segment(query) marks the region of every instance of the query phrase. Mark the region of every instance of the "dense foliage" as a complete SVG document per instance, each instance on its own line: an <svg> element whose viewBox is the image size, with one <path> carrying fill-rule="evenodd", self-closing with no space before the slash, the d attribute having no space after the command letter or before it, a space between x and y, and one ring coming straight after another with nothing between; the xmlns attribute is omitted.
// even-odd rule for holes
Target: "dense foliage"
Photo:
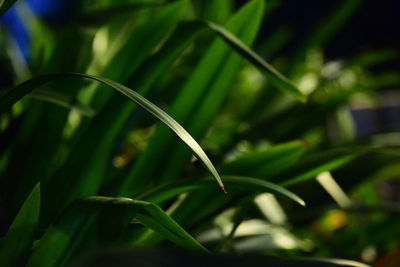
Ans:
<svg viewBox="0 0 400 267"><path fill-rule="evenodd" d="M338 61L324 59L324 47L357 9L362 1L354 0L345 1L289 54L281 48L290 41L291 33L285 27L274 29L274 33L262 38L257 34L267 26L268 17L278 5L278 1L253 0L240 5L230 0L206 1L137 1L133 0L63 1L16 1L1 1L0 53L2 64L0 106L0 217L1 221L0 266L65 266L75 259L110 246L131 247L163 247L176 246L200 252L260 252L278 257L342 258L371 262L399 246L398 236L400 228L397 224L399 198L395 194L400 176L397 127L386 129L386 135L362 135L364 128L355 118L354 107L378 102L380 90L398 87L400 76L389 67L377 75L372 69L398 56L394 50L369 51Z"/></svg>

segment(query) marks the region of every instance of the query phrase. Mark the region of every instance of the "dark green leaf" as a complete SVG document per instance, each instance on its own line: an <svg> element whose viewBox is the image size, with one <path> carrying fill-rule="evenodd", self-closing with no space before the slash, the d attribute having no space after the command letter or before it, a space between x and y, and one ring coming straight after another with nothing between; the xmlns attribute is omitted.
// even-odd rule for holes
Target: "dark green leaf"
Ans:
<svg viewBox="0 0 400 267"><path fill-rule="evenodd" d="M221 26L208 22L207 24L209 28L216 32L220 36L230 45L243 56L258 68L266 77L273 84L280 89L285 92L290 94L300 101L305 102L307 98L300 90L296 87L283 75L278 71L271 65L264 60L258 55L239 39Z"/></svg>
<svg viewBox="0 0 400 267"><path fill-rule="evenodd" d="M40 204L40 184L37 184L20 209L16 217L10 227L5 237L0 240L0 261L2 266L19 266L30 251L35 238L34 235L38 225Z"/></svg>
<svg viewBox="0 0 400 267"><path fill-rule="evenodd" d="M72 259L79 254L80 248L88 249L88 246L92 246L106 245L110 241L115 242L121 239L124 230L133 219L139 220L147 227L155 231L160 235L178 245L191 250L206 252L207 250L197 241L175 222L172 218L156 205L149 202L133 200L126 198L118 198L102 197L90 197L73 202L66 210L56 223L50 226L38 244L29 261L27 266L40 266L47 267L58 266L66 264ZM97 243L92 243L94 237Z"/></svg>

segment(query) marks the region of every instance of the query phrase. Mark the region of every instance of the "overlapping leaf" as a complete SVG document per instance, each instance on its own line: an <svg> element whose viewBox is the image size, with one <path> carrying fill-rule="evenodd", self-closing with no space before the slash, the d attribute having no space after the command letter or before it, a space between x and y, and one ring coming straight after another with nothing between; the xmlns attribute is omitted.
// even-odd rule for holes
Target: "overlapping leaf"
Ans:
<svg viewBox="0 0 400 267"><path fill-rule="evenodd" d="M49 227L37 246L28 262L27 266L41 266L45 267L62 266L67 263L73 258L80 255L78 251L82 248L87 250L89 246L95 247L111 241L114 242L121 240L124 230L134 218L150 229L179 246L196 251L208 252L205 248L182 228L158 206L149 202L133 200L126 198L90 197L76 201L69 206L57 222ZM95 238L95 243L91 242Z"/></svg>

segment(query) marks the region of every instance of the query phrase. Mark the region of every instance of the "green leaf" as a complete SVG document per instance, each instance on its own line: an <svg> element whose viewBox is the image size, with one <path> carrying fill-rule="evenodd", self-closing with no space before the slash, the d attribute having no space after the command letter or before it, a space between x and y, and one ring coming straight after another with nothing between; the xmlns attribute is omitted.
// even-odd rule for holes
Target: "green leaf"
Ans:
<svg viewBox="0 0 400 267"><path fill-rule="evenodd" d="M103 78L84 74L74 73L60 73L58 74L48 74L36 77L24 82L0 98L0 110L7 109L24 96L45 83L55 80L64 78L77 77L86 78L97 81L101 83L109 86L123 94L160 120L177 134L181 139L184 142L191 148L193 152L204 164L212 174L223 191L224 191L224 186L217 171L205 153L200 146L183 127L166 113L155 105L131 89L119 83Z"/></svg>
<svg viewBox="0 0 400 267"><path fill-rule="evenodd" d="M104 79L97 78L98 81L103 82L113 87L119 91L123 94L127 96L141 106L160 120L166 125L174 131L181 139L184 142L191 148L193 152L204 164L209 170L216 180L223 191L225 191L224 186L218 173L213 165L205 153L200 146L182 126L166 113L146 99L141 96L130 89L122 85L112 81Z"/></svg>
<svg viewBox="0 0 400 267"><path fill-rule="evenodd" d="M3 266L19 266L30 251L35 238L34 235L38 225L40 204L40 184L37 184L23 204L5 236L0 241L0 261Z"/></svg>
<svg viewBox="0 0 400 267"><path fill-rule="evenodd" d="M305 207L305 202L300 197L281 186L268 182L258 178L239 176L226 176L222 176L227 190L234 192L267 192L290 199L295 202ZM204 179L202 180L193 182L183 181L175 181L168 184L157 187L141 197L142 198L148 201L159 203L170 199L182 193L189 192L189 191L206 189L212 187L212 179Z"/></svg>
<svg viewBox="0 0 400 267"><path fill-rule="evenodd" d="M263 177L263 179L267 179L279 173L293 165L306 150L306 144L302 141L293 141L286 143L280 144L253 151L250 151L230 162L224 164L218 168L221 174L242 175L249 175L257 177Z"/></svg>
<svg viewBox="0 0 400 267"><path fill-rule="evenodd" d="M146 213L141 213L137 214L136 219L143 223L147 227L162 235L166 238L177 244L184 248L200 251L206 252L207 250L196 240L190 235L177 223L166 213L158 206L150 202L137 201L138 205L142 205L142 206Z"/></svg>
<svg viewBox="0 0 400 267"><path fill-rule="evenodd" d="M307 99L306 95L296 87L282 74L271 65L264 60L245 44L239 39L224 28L216 24L209 22L205 22L208 26L208 27L214 31L228 43L232 47L240 54L248 60L260 70L266 77L271 83L283 91L290 94L298 100L305 102Z"/></svg>
<svg viewBox="0 0 400 267"><path fill-rule="evenodd" d="M188 79L180 90L171 107L169 113L179 122L190 130L196 138L201 138L206 132L210 124L217 114L241 64L242 58L238 55L222 40L216 39L208 49ZM146 150L136 162L134 167L130 171L121 188L119 196L139 194L153 185L172 180L180 175L183 166L187 163L190 156L185 149L177 144L175 139L165 127L161 126L157 129ZM259 0L249 2L232 17L227 24L227 28L243 39L245 43L250 44L254 39L260 24L264 8L264 2ZM166 159L166 154L171 155ZM175 148L171 152L171 147Z"/></svg>
<svg viewBox="0 0 400 267"><path fill-rule="evenodd" d="M182 228L168 215L163 210L153 203L125 198L116 198L95 196L75 201L65 210L60 218L56 223L49 227L35 249L29 261L27 266L41 266L46 267L61 266L66 264L79 255L81 249L87 250L91 248L106 246L108 242L115 242L121 239L128 224L134 219L138 220L147 227L157 232L158 234L187 249L204 252L208 251L202 245Z"/></svg>
<svg viewBox="0 0 400 267"><path fill-rule="evenodd" d="M16 1L17 0L1 0L0 3L0 16L8 10Z"/></svg>
<svg viewBox="0 0 400 267"><path fill-rule="evenodd" d="M326 171L331 171L344 165L348 163L359 155L359 153L345 153L347 154L332 155L334 156L328 155L328 157L324 157L318 158L316 154L311 160L306 160L306 162L299 162L299 168L293 168L290 173L296 174L291 178L286 180L280 184L284 186L288 186L303 182L308 180L313 179L319 174Z"/></svg>

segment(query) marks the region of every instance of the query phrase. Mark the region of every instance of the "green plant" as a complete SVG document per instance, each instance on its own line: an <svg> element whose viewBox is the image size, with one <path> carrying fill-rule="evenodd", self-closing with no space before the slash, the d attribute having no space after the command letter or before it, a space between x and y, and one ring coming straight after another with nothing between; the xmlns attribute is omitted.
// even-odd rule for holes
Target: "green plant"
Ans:
<svg viewBox="0 0 400 267"><path fill-rule="evenodd" d="M97 5L81 4L78 16L68 24L55 29L34 18L29 22L33 36L32 55L28 65L14 63L17 81L26 81L0 96L1 129L8 141L1 151L1 196L9 229L1 241L0 260L8 266L24 262L29 266L63 266L85 253L112 245L131 246L161 246L168 240L179 246L203 252L229 250L235 242L235 232L251 218L263 216L253 207L281 207L270 199L253 200L267 192L277 195L294 225L296 237L289 234L288 220L268 220L277 227L271 234L284 232L298 250L296 257L313 249L307 242L301 215L307 213L302 198L282 187L290 186L300 196L306 198L319 197L322 190L309 191L308 184L317 176L344 166L362 154L373 153L371 168L376 171L398 162L397 150L355 143L344 107L355 94L372 95L379 78L369 75L366 67L350 62L331 77L326 78L320 73L324 66L321 50L326 42L357 6L360 1L350 1L342 5L322 29L318 29L293 56L278 66L291 77L292 82L250 49L265 15L273 11L276 1L253 0L234 12L233 1L209 1L205 4L187 1L162 2L156 1L97 1ZM326 118L338 113L342 137L336 143L329 140L323 131ZM194 236L207 241L204 234L219 228L222 237L205 248ZM277 35L259 47L271 53L280 45L282 32L277 31ZM328 247L315 241L317 256L333 257L323 250ZM195 140L199 140L215 164L216 169ZM210 177L206 168L217 181L228 193L224 194ZM202 169L192 157L192 152L207 167ZM166 124L159 124L135 103ZM357 76L355 80L343 82L345 75ZM168 115L145 98L167 109ZM344 252L343 257L356 258L355 254ZM396 77L383 83L397 84ZM388 234L396 233L397 227L392 227Z"/></svg>

